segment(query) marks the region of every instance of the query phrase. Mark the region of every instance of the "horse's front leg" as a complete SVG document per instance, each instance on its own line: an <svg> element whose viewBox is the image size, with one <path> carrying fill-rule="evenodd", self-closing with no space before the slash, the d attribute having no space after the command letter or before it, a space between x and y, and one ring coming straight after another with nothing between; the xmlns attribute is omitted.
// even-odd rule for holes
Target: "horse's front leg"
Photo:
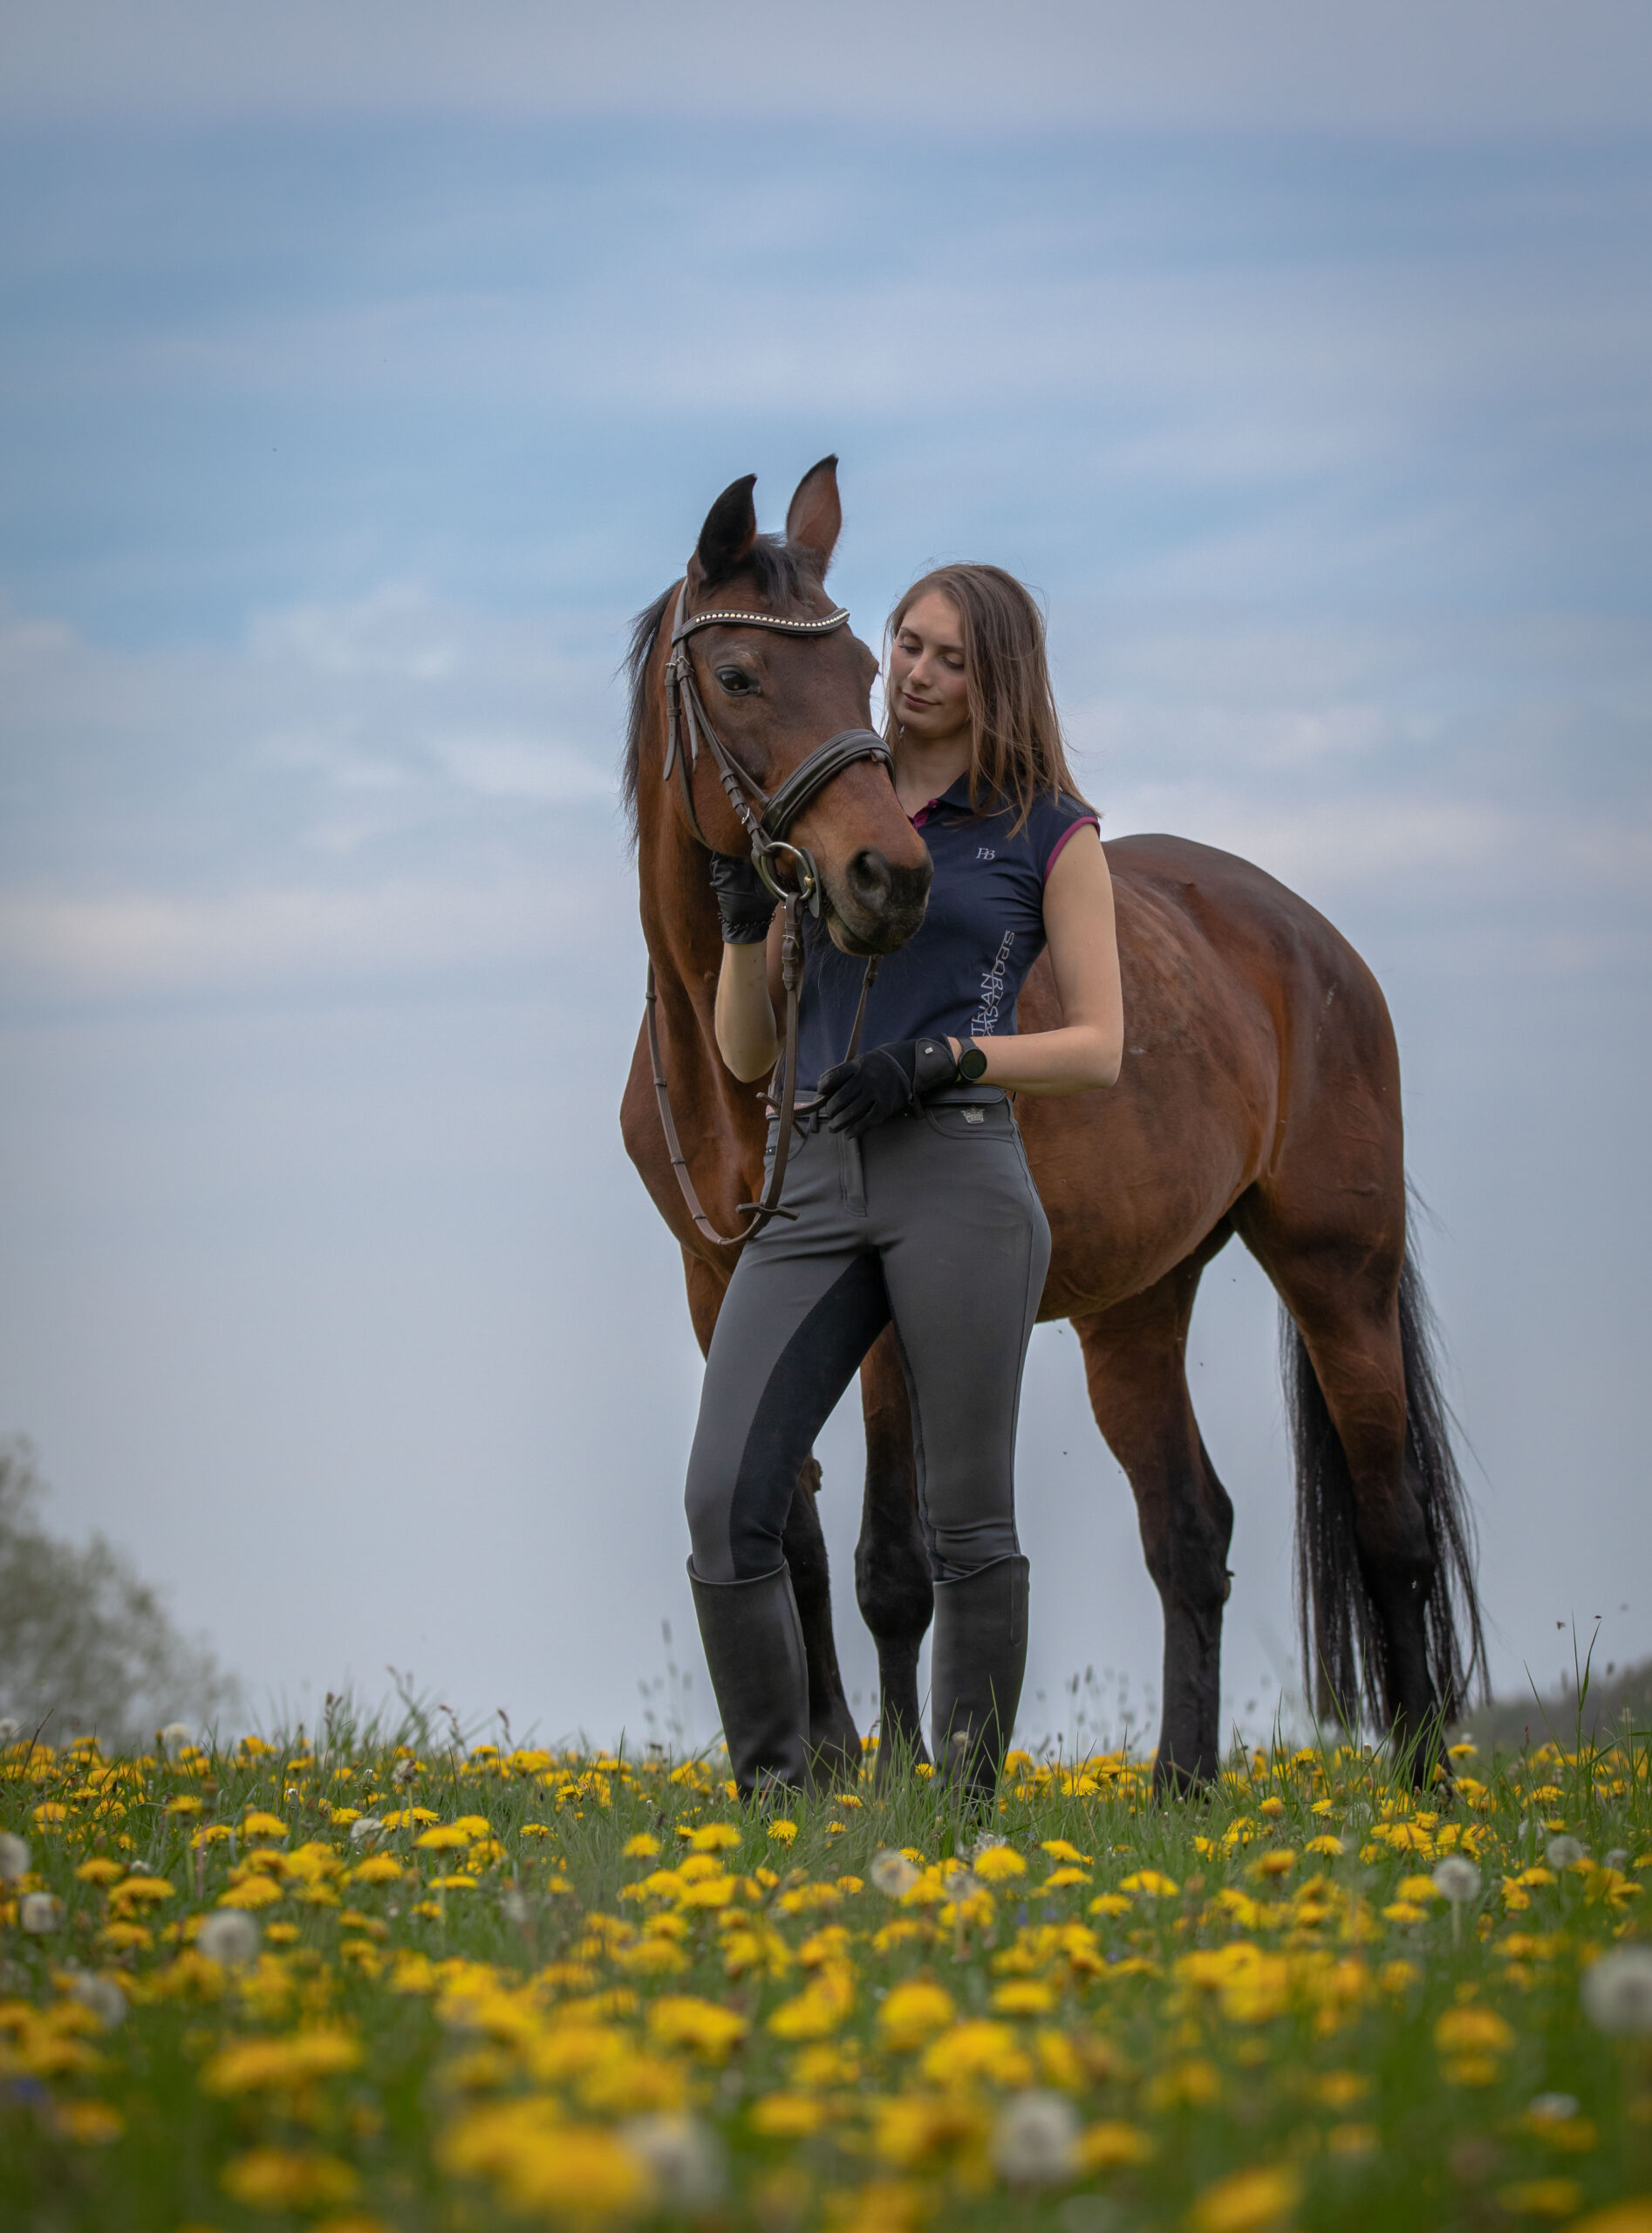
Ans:
<svg viewBox="0 0 1652 2233"><path fill-rule="evenodd" d="M913 1430L907 1393L892 1331L886 1328L869 1353L860 1371L867 1454L862 1526L856 1554L857 1599L878 1654L881 1720L877 1778L881 1784L898 1755L921 1763L928 1758L923 1738L917 1677L919 1649L932 1616L933 1597L929 1563L918 1521Z"/></svg>
<svg viewBox="0 0 1652 2233"><path fill-rule="evenodd" d="M849 1707L836 1655L831 1611L829 1559L816 1503L822 1476L818 1462L811 1456L802 1467L782 1538L803 1636L809 1690L809 1744L822 1782L851 1780L858 1775L862 1759L859 1735ZM701 1258L684 1249L685 1274L692 1320L703 1354L707 1350L727 1281Z"/></svg>

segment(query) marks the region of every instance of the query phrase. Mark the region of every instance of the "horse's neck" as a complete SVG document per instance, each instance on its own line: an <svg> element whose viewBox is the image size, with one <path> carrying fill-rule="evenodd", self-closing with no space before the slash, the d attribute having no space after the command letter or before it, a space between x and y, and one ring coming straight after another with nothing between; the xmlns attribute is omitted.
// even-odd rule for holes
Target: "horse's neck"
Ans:
<svg viewBox="0 0 1652 2233"><path fill-rule="evenodd" d="M714 1033L714 1003L722 954L720 918L703 852L664 800L644 820L638 847L643 926L660 1003L673 1045L673 1069L686 1080L689 1069L699 1071L713 1090L726 1092L734 1084L717 1052Z"/></svg>

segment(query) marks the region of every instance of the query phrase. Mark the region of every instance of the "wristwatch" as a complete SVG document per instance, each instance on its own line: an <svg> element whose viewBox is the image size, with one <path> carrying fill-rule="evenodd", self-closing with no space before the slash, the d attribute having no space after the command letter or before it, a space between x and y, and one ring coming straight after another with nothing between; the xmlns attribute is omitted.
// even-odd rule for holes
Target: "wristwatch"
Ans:
<svg viewBox="0 0 1652 2233"><path fill-rule="evenodd" d="M972 1083L982 1079L987 1066L988 1055L971 1038L964 1037L959 1040L959 1050L956 1064L957 1075L961 1081Z"/></svg>

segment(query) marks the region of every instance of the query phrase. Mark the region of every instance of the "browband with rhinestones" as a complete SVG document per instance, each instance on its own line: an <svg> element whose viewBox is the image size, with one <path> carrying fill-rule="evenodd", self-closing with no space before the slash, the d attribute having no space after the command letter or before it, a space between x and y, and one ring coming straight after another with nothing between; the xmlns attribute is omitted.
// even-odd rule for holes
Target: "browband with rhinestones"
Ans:
<svg viewBox="0 0 1652 2233"><path fill-rule="evenodd" d="M850 617L847 608L839 608L825 618L809 619L791 618L747 610L735 609L702 612L691 615L674 629L671 640L673 645L707 625L721 624L758 626L778 631L803 634L820 634L843 625Z"/></svg>

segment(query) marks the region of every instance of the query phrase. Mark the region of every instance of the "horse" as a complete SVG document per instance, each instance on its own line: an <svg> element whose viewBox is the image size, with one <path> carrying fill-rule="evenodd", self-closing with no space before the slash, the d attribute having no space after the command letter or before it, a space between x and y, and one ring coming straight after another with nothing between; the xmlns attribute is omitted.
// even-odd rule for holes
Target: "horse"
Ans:
<svg viewBox="0 0 1652 2233"><path fill-rule="evenodd" d="M1164 1622L1163 1713L1153 1769L1157 1790L1198 1788L1220 1772L1219 1652L1234 1509L1200 1437L1185 1376L1185 1342L1202 1272L1236 1234L1277 1290L1296 1497L1296 1601L1307 1694L1349 1728L1364 1717L1391 1737L1418 1777L1485 1666L1470 1512L1441 1389L1434 1321L1410 1241L1399 1064L1388 1007L1372 972L1325 917L1250 862L1171 835L1109 840L1126 1019L1125 1064L1113 1089L1020 1101L1017 1114L1053 1239L1041 1320L1069 1320L1080 1339L1094 1417L1130 1483ZM642 924L658 995L655 1049L640 1031L620 1109L625 1145L682 1254L691 1319L704 1352L763 1175L764 1101L721 1064L712 1021L722 945L703 846L744 851L742 826L700 757L669 782L666 688L673 610L738 609L817 622L810 634L707 630L684 648L753 789L784 782L823 737L869 727L875 656L843 627L826 632L824 581L842 523L834 457L798 484L782 538L759 533L749 476L712 505L686 571L633 624L624 787L638 865ZM881 1722L877 1773L899 1757L925 1760L916 1669L933 1600L918 1516L911 1422L893 1336L884 1331L860 1369L868 1457L855 1574L858 1606L877 1648ZM882 765L861 759L818 789L793 831L819 876L818 904L835 943L856 955L892 952L922 920L927 857ZM808 1649L811 1750L823 1781L859 1773L863 1751L836 1663L816 1458L800 1473L783 1537ZM1021 994L1017 1028L1035 1032L1062 1021L1052 972L1041 959ZM667 1131L672 1110L684 1144L675 1170Z"/></svg>

